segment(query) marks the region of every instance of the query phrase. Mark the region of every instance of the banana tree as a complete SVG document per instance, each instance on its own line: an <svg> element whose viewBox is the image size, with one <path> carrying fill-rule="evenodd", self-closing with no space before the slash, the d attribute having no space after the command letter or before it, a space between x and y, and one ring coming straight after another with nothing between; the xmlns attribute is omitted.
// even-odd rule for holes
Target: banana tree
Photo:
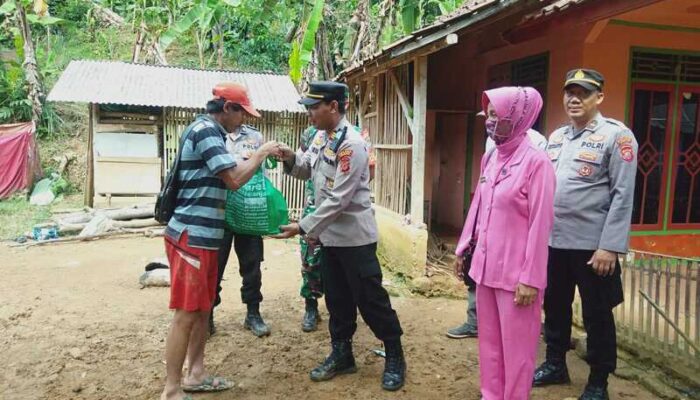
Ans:
<svg viewBox="0 0 700 400"><path fill-rule="evenodd" d="M418 29L430 24L435 17L451 13L463 4L465 0L400 0L398 10L400 14L404 34L409 34Z"/></svg>
<svg viewBox="0 0 700 400"><path fill-rule="evenodd" d="M32 120L38 124L43 112L44 90L37 62L36 54L30 27L30 22L47 27L62 21L61 19L48 16L48 4L43 0L34 0L33 7L36 14L28 14L27 10L33 3L28 0L7 0L0 8L0 15L13 19L16 25L12 28L15 38L15 46L19 57L23 58L22 67L28 91L27 101L31 102L32 112Z"/></svg>
<svg viewBox="0 0 700 400"><path fill-rule="evenodd" d="M298 85L301 81L302 75L302 70L312 61L314 49L316 48L316 35L322 20L325 0L313 0L313 7L306 22L301 41L297 41L293 42L289 60L289 74L294 83Z"/></svg>
<svg viewBox="0 0 700 400"><path fill-rule="evenodd" d="M194 35L197 45L200 67L203 68L208 64L205 60L204 54L206 48L213 44L217 47L217 51L219 68L223 68L223 41L224 37L222 25L230 8L235 8L241 6L242 0L201 0L192 5L188 12L184 15L161 34L158 43L161 49L165 51L171 44L191 31Z"/></svg>

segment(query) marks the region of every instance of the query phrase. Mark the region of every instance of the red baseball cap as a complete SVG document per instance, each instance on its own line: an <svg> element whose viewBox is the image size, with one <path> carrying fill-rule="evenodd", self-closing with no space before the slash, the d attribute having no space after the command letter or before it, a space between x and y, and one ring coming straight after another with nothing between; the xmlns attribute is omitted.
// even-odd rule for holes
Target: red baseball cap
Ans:
<svg viewBox="0 0 700 400"><path fill-rule="evenodd" d="M212 92L215 98L222 99L238 104L249 114L260 119L261 116L259 112L254 108L249 98L247 88L240 84L232 82L223 82L218 84L213 88Z"/></svg>

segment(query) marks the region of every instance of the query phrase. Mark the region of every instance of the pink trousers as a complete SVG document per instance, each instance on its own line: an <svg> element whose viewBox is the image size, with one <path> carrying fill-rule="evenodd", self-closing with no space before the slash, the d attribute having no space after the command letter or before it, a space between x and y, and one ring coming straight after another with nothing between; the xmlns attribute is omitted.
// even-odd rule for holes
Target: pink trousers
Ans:
<svg viewBox="0 0 700 400"><path fill-rule="evenodd" d="M534 303L528 306L519 306L514 303L514 292L477 285L477 310L479 333L480 380L483 400L529 400L535 367L541 324L541 314L543 295L542 290Z"/></svg>

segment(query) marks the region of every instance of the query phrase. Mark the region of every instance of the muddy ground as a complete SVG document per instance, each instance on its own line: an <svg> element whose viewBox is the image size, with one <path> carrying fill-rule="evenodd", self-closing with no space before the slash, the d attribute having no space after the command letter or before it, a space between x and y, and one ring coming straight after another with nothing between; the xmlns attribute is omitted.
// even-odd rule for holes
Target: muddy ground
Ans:
<svg viewBox="0 0 700 400"><path fill-rule="evenodd" d="M162 239L130 238L12 250L0 244L0 352L4 361L0 373L0 399L157 399L164 382L164 339L170 320L167 288L139 289L138 278L147 262L163 255ZM210 339L206 357L210 370L233 379L238 386L226 393L194 396L201 399L479 399L477 344L476 340L450 340L443 335L446 329L463 321L465 303L458 300L393 297L392 301L402 321L409 369L406 386L398 393L383 392L378 385L384 361L370 351L382 345L363 323L359 324L355 347L360 372L322 383L311 383L307 374L328 352L327 315L324 308L323 329L307 335L299 330L304 302L298 296L299 276L298 250L293 242L266 242L266 261L264 265L262 313L273 329L270 338L258 339L243 329L244 307L240 301L236 260L233 256L224 281L223 303L217 315L219 333ZM533 399L557 400L579 395L585 382L588 367L571 353L568 359L574 384L560 387L534 390ZM611 378L611 398L647 400L657 398L635 383Z"/></svg>

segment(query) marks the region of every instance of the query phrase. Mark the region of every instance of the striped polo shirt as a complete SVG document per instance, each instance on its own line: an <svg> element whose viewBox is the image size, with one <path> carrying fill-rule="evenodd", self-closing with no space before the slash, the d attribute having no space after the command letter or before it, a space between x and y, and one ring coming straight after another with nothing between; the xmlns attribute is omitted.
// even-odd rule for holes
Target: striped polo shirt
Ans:
<svg viewBox="0 0 700 400"><path fill-rule="evenodd" d="M185 229L188 233L188 245L192 247L215 250L221 246L224 233L224 211L226 196L226 188L224 183L216 174L226 169L235 167L236 163L225 147L226 130L215 120L208 115L200 115L183 133L186 138L180 153L179 189L176 209L166 228L166 235L175 240L179 240L180 236Z"/></svg>

